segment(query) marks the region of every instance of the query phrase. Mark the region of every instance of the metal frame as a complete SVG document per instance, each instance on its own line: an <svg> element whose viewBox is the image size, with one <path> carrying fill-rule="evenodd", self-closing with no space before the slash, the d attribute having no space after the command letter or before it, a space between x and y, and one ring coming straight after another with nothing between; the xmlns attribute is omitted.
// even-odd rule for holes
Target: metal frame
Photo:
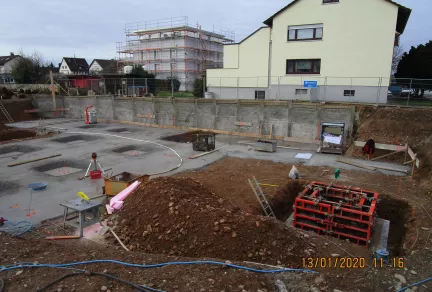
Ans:
<svg viewBox="0 0 432 292"><path fill-rule="evenodd" d="M369 245L373 227L375 223L376 211L376 205L378 198L378 193L348 186L340 186L318 182L312 182L299 195L295 201L294 206L294 219L293 223L295 227L316 232L320 235L327 235L341 239L347 239L357 244L367 246Z"/></svg>

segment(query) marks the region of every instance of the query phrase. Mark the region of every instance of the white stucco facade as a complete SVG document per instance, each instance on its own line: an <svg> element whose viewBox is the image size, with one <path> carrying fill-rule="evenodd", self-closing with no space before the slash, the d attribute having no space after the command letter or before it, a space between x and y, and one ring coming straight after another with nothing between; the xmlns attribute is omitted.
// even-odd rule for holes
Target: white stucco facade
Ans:
<svg viewBox="0 0 432 292"><path fill-rule="evenodd" d="M103 69L100 65L95 59L90 66L89 71L95 73L101 72Z"/></svg>
<svg viewBox="0 0 432 292"><path fill-rule="evenodd" d="M61 74L72 74L72 72L69 67L66 61L63 59L60 65L59 72Z"/></svg>
<svg viewBox="0 0 432 292"><path fill-rule="evenodd" d="M266 98L291 99L343 100L347 90L354 90L354 99L375 99L379 96L379 102L385 102L387 97L386 93L391 71L392 58L400 6L386 0L341 0L336 3L325 4L322 0L297 0L265 22L270 26L260 29L239 44L224 46L224 69L207 69L207 86L219 97L224 98L221 88L216 88L218 83L227 88L231 99L234 91L229 92L229 87L236 86L237 93L243 89L255 87L266 92ZM319 60L320 64L319 72L315 74L288 72L286 60ZM302 27L322 27L322 38L310 40L288 40L288 29ZM318 81L318 88L313 90L307 89L302 96L297 96L298 90L303 88L303 80ZM246 98L255 98L251 91ZM255 81L247 80L254 76L258 77ZM254 82L259 85L252 86Z"/></svg>

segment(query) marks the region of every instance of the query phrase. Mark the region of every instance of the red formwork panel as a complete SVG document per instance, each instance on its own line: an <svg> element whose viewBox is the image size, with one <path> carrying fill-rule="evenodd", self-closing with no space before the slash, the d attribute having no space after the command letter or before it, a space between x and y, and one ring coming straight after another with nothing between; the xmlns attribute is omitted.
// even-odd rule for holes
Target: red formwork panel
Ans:
<svg viewBox="0 0 432 292"><path fill-rule="evenodd" d="M293 223L295 227L305 230L314 231L321 235L327 235L354 242L360 245L369 246L372 230L375 223L376 211L376 205L378 198L378 193L349 186L341 186L313 181L297 197L294 204L294 218Z"/></svg>

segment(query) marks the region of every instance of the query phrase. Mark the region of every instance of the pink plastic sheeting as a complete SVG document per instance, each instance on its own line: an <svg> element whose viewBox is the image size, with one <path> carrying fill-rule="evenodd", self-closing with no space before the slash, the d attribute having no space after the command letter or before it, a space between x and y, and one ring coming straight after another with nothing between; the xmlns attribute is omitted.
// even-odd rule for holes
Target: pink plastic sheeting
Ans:
<svg viewBox="0 0 432 292"><path fill-rule="evenodd" d="M111 211L118 210L120 210L122 207L125 199L142 183L138 181L135 181L135 182L121 192L115 196L110 200L110 205Z"/></svg>

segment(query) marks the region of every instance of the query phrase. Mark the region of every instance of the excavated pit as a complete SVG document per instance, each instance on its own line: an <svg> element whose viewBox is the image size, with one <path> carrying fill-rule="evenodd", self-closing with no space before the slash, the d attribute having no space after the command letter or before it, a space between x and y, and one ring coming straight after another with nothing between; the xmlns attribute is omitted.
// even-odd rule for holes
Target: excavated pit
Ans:
<svg viewBox="0 0 432 292"><path fill-rule="evenodd" d="M390 221L390 227L388 239L388 245L387 249L390 251L392 256L400 256L404 254L403 242L409 226L409 222L412 214L412 208L408 202L400 200L395 199L385 195L381 195L377 207L377 217Z"/></svg>
<svg viewBox="0 0 432 292"><path fill-rule="evenodd" d="M269 201L273 211L275 214L277 219L284 222L290 217L293 212L293 207L295 200L300 192L304 190L304 186L308 183L305 181L298 180L294 181L291 181L282 188L278 189L276 195L272 197Z"/></svg>

